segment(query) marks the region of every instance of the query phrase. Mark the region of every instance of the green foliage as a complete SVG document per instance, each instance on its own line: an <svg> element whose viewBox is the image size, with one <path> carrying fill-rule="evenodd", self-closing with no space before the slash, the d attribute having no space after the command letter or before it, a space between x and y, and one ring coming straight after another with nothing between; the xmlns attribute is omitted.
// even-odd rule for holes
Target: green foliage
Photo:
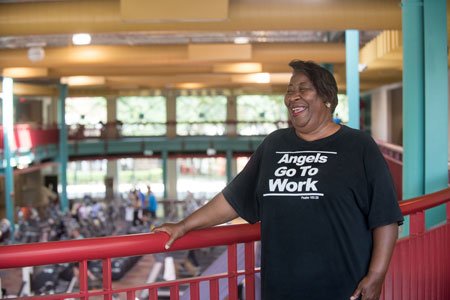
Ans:
<svg viewBox="0 0 450 300"><path fill-rule="evenodd" d="M101 121L106 123L106 99L102 97L70 97L66 99L66 123L70 125L79 123L84 124L96 124Z"/></svg>
<svg viewBox="0 0 450 300"><path fill-rule="evenodd" d="M284 104L284 96L280 95L242 95L237 98L237 115L238 121L245 121L249 122L258 121L269 122L286 121L288 117L286 106Z"/></svg>
<svg viewBox="0 0 450 300"><path fill-rule="evenodd" d="M181 96L177 98L177 121L182 122L222 122L226 120L226 110L227 98L224 96L203 96L199 97L193 96Z"/></svg>
<svg viewBox="0 0 450 300"><path fill-rule="evenodd" d="M155 96L153 97L122 97L118 99L117 106L117 118L123 122L124 124L122 128L122 135L127 136L163 135L166 133L166 127L164 123L166 122L166 99L161 96ZM151 124L153 123L163 123L161 124Z"/></svg>
<svg viewBox="0 0 450 300"><path fill-rule="evenodd" d="M166 99L161 96L155 96L153 97L120 97L117 102L117 113L118 119L125 123L141 123L162 122L166 122Z"/></svg>

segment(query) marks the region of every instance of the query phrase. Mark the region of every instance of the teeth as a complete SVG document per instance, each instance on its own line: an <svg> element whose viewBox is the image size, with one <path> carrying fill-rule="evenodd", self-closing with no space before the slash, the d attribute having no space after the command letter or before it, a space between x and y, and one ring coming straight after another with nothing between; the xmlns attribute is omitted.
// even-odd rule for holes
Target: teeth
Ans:
<svg viewBox="0 0 450 300"><path fill-rule="evenodd" d="M299 107L296 107L292 108L292 111L295 113L301 112L305 110L306 108L303 106Z"/></svg>

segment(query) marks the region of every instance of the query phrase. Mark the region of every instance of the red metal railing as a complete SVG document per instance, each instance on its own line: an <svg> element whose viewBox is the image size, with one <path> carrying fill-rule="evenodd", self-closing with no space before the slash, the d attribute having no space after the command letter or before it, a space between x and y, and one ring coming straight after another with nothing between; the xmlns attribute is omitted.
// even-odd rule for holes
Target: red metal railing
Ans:
<svg viewBox="0 0 450 300"><path fill-rule="evenodd" d="M222 245L228 245L228 269L226 273L165 282L159 282L147 285L118 289L112 289L111 269L111 258L166 252L164 246L168 236L162 233L152 234L141 234L113 237L17 245L5 246L0 246L0 269L53 264L65 262L79 262L79 281L80 291L76 293L71 293L31 297L26 299L65 299L72 298L87 299L92 296L101 296L105 299L112 299L113 294L127 294L127 299L135 300L136 291L148 289L149 300L156 300L158 288L169 287L171 299L179 299L179 286L188 284L191 300L199 299L200 292L199 287L201 282L209 282L210 290L210 299L219 299L219 279L228 279L229 299L237 299L238 283L238 276L244 276L246 284L245 294L247 299L255 299L255 273L260 272L255 267L254 242L260 239L260 224L250 225L241 225L221 226L192 232L175 242L171 247L171 251L201 248ZM102 290L88 290L87 261L102 259L103 265L103 281ZM243 243L245 248L245 270L237 270L237 243Z"/></svg>
<svg viewBox="0 0 450 300"><path fill-rule="evenodd" d="M410 216L410 236L399 240L396 245L389 270L385 280L383 292L381 300L427 300L431 299L442 300L446 300L450 299L450 257L449 253L450 245L450 195L450 189L446 189L435 193L405 201L400 204L403 214ZM447 219L445 223L426 231L425 226L425 210L446 203L446 207Z"/></svg>
<svg viewBox="0 0 450 300"><path fill-rule="evenodd" d="M112 299L112 294L125 293L128 299L135 299L136 290L148 290L150 300L157 300L157 288L169 287L171 299L179 299L179 289L181 285L189 285L190 299L199 299L199 286L201 282L209 282L210 295L208 299L219 299L219 280L224 278L228 280L229 299L237 299L237 276L245 276L246 299L255 299L255 273L259 271L255 266L254 242L260 239L260 228L258 224L254 225L241 225L223 226L191 232L173 244L171 251L223 245L228 245L228 273L150 284L120 289L112 289L111 272L111 258L165 252L164 245L167 239L166 234L143 234L114 237L7 246L0 247L0 269L67 262L79 262L79 271L80 292L27 298L28 299L65 299L70 298L87 299L92 296L100 296L104 299ZM405 201L400 204L404 215L410 215L410 236L398 241L386 279L381 300L450 300L450 238L450 188L439 192ZM103 259L103 290L88 290L87 261L96 259ZM447 221L431 230L425 231L425 210L443 204L447 204ZM236 247L238 243L245 243L245 270L237 270L237 255Z"/></svg>
<svg viewBox="0 0 450 300"><path fill-rule="evenodd" d="M14 141L11 146L11 150L30 149L40 146L51 144L57 144L59 140L59 130L56 125L49 125L49 126L29 124L16 124L14 127ZM0 126L0 149L3 150L3 128L4 127Z"/></svg>

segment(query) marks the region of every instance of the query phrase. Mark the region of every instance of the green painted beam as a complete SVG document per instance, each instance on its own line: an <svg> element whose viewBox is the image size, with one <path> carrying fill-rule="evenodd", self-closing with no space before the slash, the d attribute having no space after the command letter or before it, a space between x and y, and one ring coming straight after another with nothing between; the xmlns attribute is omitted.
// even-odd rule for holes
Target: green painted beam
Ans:
<svg viewBox="0 0 450 300"><path fill-rule="evenodd" d="M445 0L425 0L423 9L424 11L424 41L425 83L425 103L424 107L425 119L425 131L424 156L425 162L424 166L425 180L424 192L427 194L441 190L448 186L448 78L447 55L447 6ZM445 205L428 210L426 213L426 221L427 229L441 222L445 221L446 217Z"/></svg>
<svg viewBox="0 0 450 300"><path fill-rule="evenodd" d="M61 84L59 87L58 115L59 133L59 181L61 186L60 201L61 212L67 212L69 208L68 200L67 195L67 174L68 152L68 138L67 127L65 121L65 101L67 94L67 85Z"/></svg>
<svg viewBox="0 0 450 300"><path fill-rule="evenodd" d="M356 129L360 129L360 119L359 112L360 108L359 91L360 86L359 81L359 73L358 69L359 59L359 32L356 30L346 30L345 33L346 57L346 87L348 99L349 117L348 126Z"/></svg>
<svg viewBox="0 0 450 300"><path fill-rule="evenodd" d="M403 156L403 199L407 199L423 195L424 191L424 108L423 102L424 96L424 63L423 54L424 50L423 39L423 14L421 1L413 0L402 0L402 7L403 57L403 145L404 149ZM405 224L403 227L402 236L409 235L409 218L405 218Z"/></svg>

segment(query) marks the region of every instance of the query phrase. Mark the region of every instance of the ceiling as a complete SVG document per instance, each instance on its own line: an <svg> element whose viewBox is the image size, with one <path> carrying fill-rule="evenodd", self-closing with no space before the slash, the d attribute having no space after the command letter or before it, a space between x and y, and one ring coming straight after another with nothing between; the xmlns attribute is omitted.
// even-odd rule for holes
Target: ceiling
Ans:
<svg viewBox="0 0 450 300"><path fill-rule="evenodd" d="M319 63L332 65L340 89L345 91L345 29L360 29L360 62L368 66L360 75L362 91L386 84L401 81L401 9L398 1L390 0L148 0L80 0L38 1L0 0L0 68L6 77L9 68L31 68L36 71L32 78L18 78L16 93L26 95L52 94L56 92L54 84L60 81L61 77L76 76L95 76L98 80L94 86L69 86L69 95L109 95L158 92L170 89L199 89L206 90L229 89L247 92L279 92L284 90L289 78L288 62L293 59L313 60ZM92 44L87 46L74 46L71 41L72 33L89 32L92 36ZM30 61L29 48L43 48L43 58L38 61ZM264 72L269 74L264 83L256 83L253 77L247 73ZM235 37L248 37L248 44L234 44ZM249 66L258 68L254 71L242 69ZM384 44L383 51L375 49L380 47L380 42Z"/></svg>

